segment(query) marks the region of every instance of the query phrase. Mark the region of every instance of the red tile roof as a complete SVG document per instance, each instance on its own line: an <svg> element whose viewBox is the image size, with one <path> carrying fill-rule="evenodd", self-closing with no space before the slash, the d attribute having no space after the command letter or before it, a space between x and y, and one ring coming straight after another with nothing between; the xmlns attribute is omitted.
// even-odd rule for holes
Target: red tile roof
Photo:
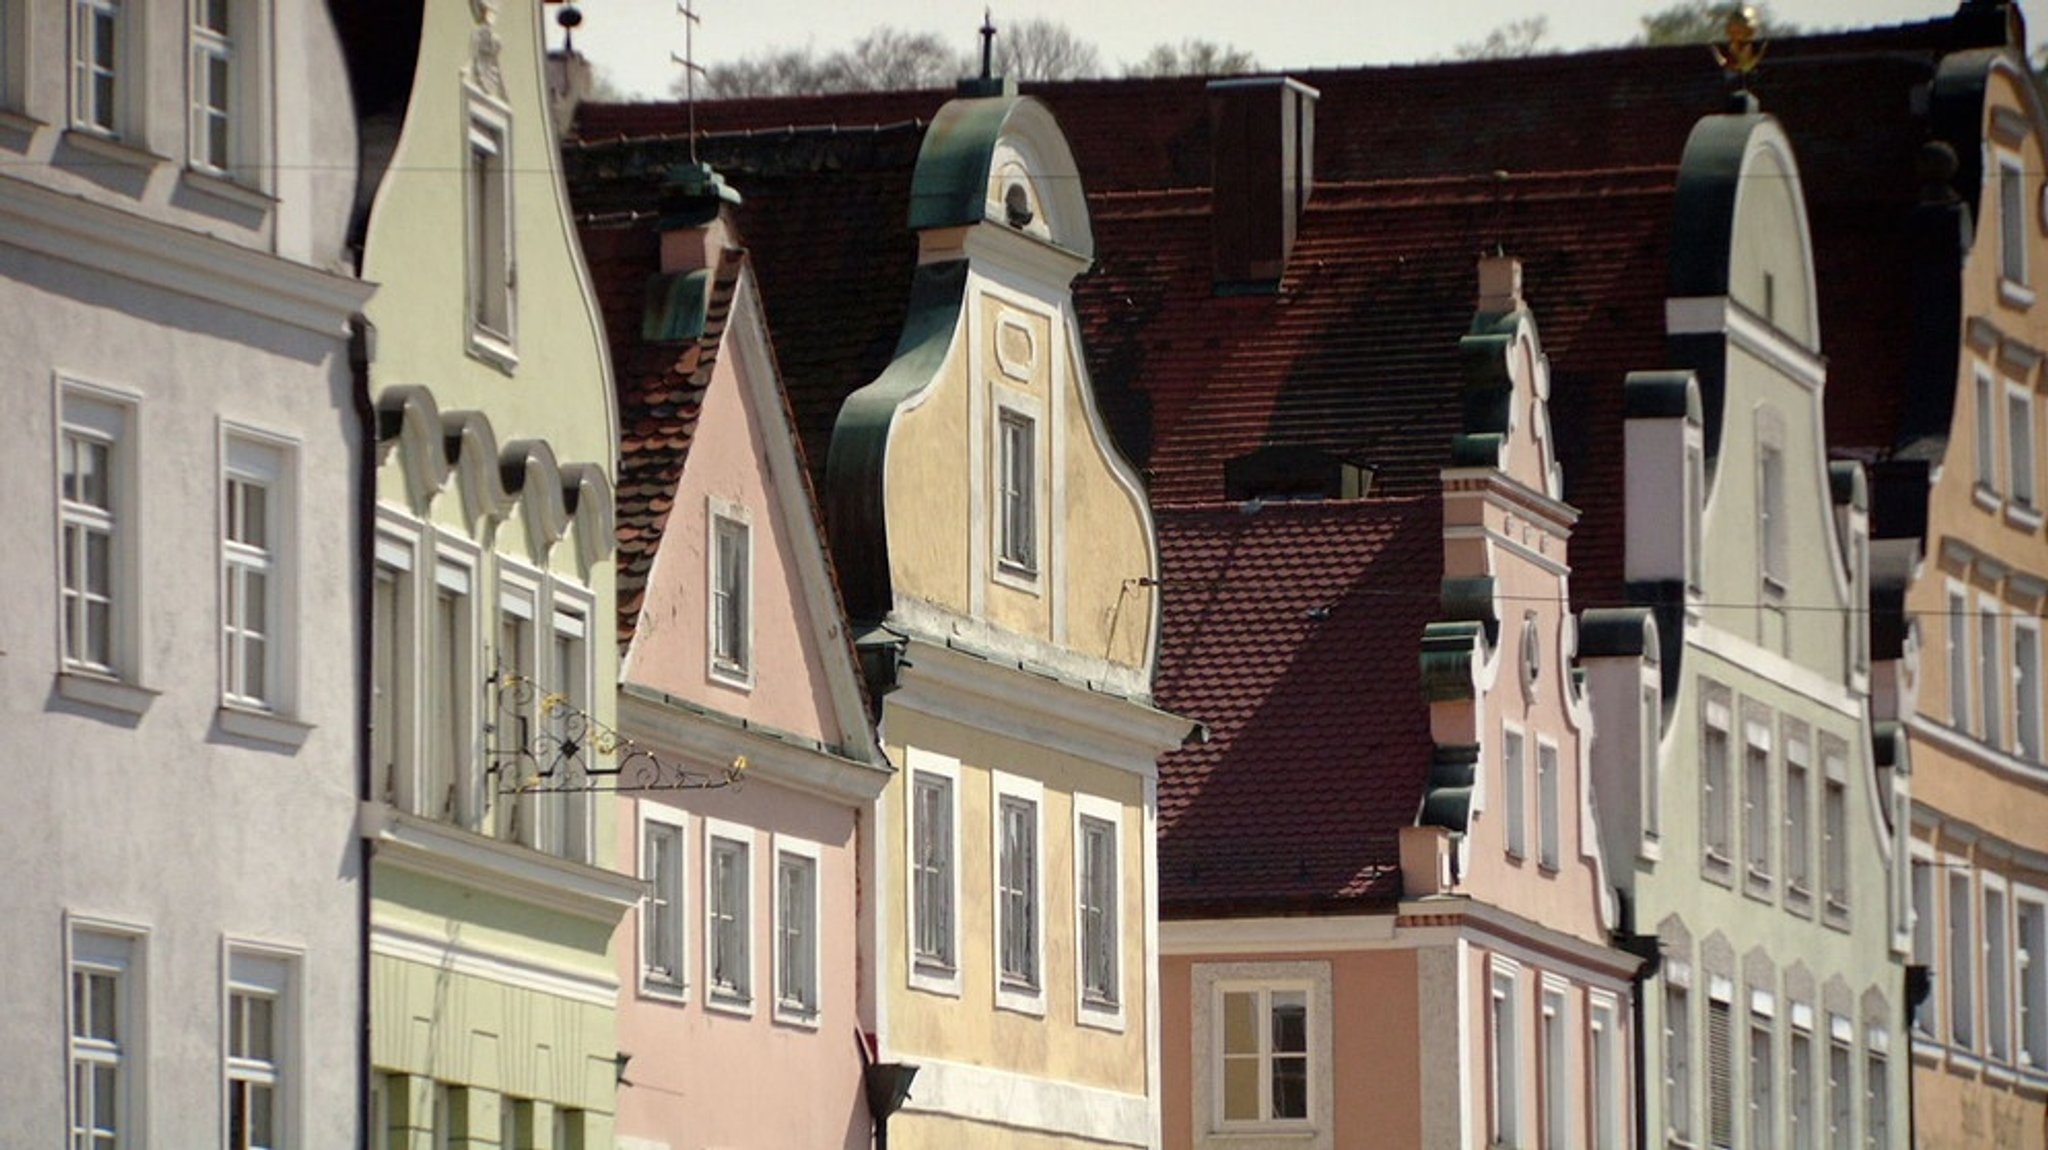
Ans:
<svg viewBox="0 0 2048 1150"><path fill-rule="evenodd" d="M1418 498L1323 503L1161 507L1157 517L1161 551L1163 639L1156 698L1163 707L1207 723L1210 740L1171 752L1162 761L1159 810L1162 911L1181 916L1219 910L1381 903L1399 895L1397 829L1414 821L1429 773L1431 743L1418 663L1423 628L1436 614L1441 558L1441 500Z"/></svg>

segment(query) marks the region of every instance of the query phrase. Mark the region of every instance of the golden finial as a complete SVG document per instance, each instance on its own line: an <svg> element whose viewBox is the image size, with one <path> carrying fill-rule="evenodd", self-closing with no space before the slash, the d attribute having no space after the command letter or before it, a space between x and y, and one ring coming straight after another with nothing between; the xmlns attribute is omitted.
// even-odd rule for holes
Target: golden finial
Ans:
<svg viewBox="0 0 2048 1150"><path fill-rule="evenodd" d="M1732 10L1726 20L1725 29L1727 44L1725 52L1719 45L1712 46L1714 57L1723 70L1734 75L1746 77L1758 67L1767 49L1767 42L1759 38L1760 18L1756 7L1744 5Z"/></svg>

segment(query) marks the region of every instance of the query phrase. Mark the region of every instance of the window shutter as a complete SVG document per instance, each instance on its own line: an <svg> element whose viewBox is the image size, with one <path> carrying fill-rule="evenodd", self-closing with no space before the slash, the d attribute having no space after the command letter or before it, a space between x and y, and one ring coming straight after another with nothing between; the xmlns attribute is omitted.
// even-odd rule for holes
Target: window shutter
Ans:
<svg viewBox="0 0 2048 1150"><path fill-rule="evenodd" d="M1730 1003L1715 1000L1708 1003L1707 1053L1709 1066L1709 1139L1711 1147L1722 1148L1731 1147L1733 1143L1733 1101L1732 1088L1733 1062Z"/></svg>

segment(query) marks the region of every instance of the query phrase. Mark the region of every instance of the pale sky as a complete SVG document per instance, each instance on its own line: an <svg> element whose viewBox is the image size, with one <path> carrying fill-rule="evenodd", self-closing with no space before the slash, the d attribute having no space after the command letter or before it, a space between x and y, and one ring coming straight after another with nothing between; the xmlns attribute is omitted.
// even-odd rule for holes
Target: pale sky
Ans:
<svg viewBox="0 0 2048 1150"><path fill-rule="evenodd" d="M1557 7L1554 0L1173 0L987 0L997 24L1039 16L1064 23L1098 48L1111 75L1159 43L1201 38L1249 50L1266 70L1409 62L1448 57L1458 44L1479 41L1494 27L1539 14L1548 16L1546 45L1558 49L1622 43L1638 32L1638 15L1667 5L1656 0L1584 0ZM945 35L965 53L975 47L985 0L691 0L700 19L694 55L710 65L776 48L812 45L822 54L852 43L878 25ZM673 0L579 0L584 19L576 43L624 93L650 98L663 96L679 71L669 54L684 51L684 22ZM1895 23L1952 13L1957 0L1773 0L1773 15L1809 28ZM2025 0L2031 41L2048 35L2048 0ZM560 31L551 27L551 44L559 44Z"/></svg>

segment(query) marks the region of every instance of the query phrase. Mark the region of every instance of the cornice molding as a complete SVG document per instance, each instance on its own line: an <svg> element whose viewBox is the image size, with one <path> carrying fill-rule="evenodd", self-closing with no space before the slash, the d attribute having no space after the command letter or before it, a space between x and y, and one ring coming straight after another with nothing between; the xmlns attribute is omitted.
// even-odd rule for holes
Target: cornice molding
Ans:
<svg viewBox="0 0 2048 1150"><path fill-rule="evenodd" d="M621 732L631 739L705 759L719 769L741 756L747 757L747 778L758 778L839 802L861 804L877 799L895 772L884 763L862 762L823 745L766 728L740 724L744 721L705 711L665 693L637 684L621 683L618 702L618 719Z"/></svg>
<svg viewBox="0 0 2048 1150"><path fill-rule="evenodd" d="M360 835L371 842L376 863L606 925L615 925L626 912L636 907L649 888L646 882L594 866L569 861L527 847L482 836L445 823L403 812L381 802L363 802L359 812Z"/></svg>

